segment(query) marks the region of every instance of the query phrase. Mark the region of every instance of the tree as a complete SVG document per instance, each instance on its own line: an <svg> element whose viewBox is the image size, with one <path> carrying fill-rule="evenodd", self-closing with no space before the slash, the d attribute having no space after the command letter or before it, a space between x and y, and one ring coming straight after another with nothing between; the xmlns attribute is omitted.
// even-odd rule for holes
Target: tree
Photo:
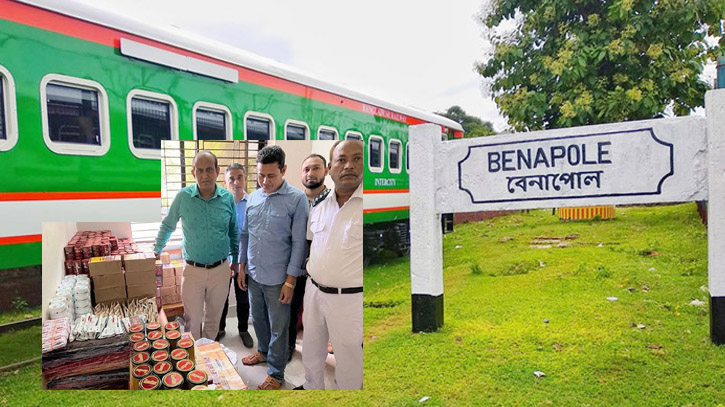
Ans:
<svg viewBox="0 0 725 407"><path fill-rule="evenodd" d="M704 105L704 93L712 86L698 78L708 60L715 60L725 41L722 37L719 44L708 45L706 35L717 36L720 20L725 17L725 0L490 0L488 11L484 11L481 18L485 34L493 45L493 53L487 61L478 65L479 74L491 81L494 100L513 128L519 131L652 118L671 105L676 115L687 115L693 108ZM513 32L503 33L504 28L514 26Z"/></svg>
<svg viewBox="0 0 725 407"><path fill-rule="evenodd" d="M460 124L464 130L464 137L470 138L471 137L475 137L486 136L495 134L492 124L488 121L484 121L477 117L467 115L465 111L460 106L452 106L445 111L447 112L437 112L436 114L450 119Z"/></svg>

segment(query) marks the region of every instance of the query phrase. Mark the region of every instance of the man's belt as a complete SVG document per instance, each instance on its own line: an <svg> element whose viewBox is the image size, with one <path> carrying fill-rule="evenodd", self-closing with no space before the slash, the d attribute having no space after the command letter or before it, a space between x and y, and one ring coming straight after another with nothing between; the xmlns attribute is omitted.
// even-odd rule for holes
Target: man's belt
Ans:
<svg viewBox="0 0 725 407"><path fill-rule="evenodd" d="M226 261L227 260L226 258L213 263L208 264L198 263L190 260L186 260L186 263L195 267L209 269L214 268L220 265Z"/></svg>
<svg viewBox="0 0 725 407"><path fill-rule="evenodd" d="M318 284L315 280L310 277L310 279L314 285L318 287L320 291L330 294L347 294L358 293L363 292L363 287L343 288L338 288L330 287Z"/></svg>

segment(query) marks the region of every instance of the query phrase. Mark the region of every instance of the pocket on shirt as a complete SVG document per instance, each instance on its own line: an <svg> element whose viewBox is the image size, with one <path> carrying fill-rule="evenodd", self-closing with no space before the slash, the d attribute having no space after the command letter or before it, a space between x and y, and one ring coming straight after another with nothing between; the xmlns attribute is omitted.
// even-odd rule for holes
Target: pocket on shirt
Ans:
<svg viewBox="0 0 725 407"><path fill-rule="evenodd" d="M249 205L246 210L246 215L245 220L248 224L248 229L254 228L255 229L259 227L262 223L263 219L262 209L263 211L263 204L257 204L255 205Z"/></svg>
<svg viewBox="0 0 725 407"><path fill-rule="evenodd" d="M286 208L274 208L274 207L270 209L269 225L271 232L281 236L291 235L291 218L289 214L286 210Z"/></svg>
<svg viewBox="0 0 725 407"><path fill-rule="evenodd" d="M351 249L359 247L362 251L363 229L363 225L362 221L354 221L347 224L345 228L342 245L344 249Z"/></svg>

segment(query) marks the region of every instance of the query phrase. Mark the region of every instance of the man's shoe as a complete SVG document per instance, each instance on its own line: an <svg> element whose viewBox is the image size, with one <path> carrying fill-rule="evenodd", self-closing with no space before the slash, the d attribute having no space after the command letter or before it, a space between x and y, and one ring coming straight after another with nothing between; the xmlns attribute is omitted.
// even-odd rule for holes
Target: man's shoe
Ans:
<svg viewBox="0 0 725 407"><path fill-rule="evenodd" d="M219 331L216 337L215 336L215 341L218 342L226 335L225 331Z"/></svg>
<svg viewBox="0 0 725 407"><path fill-rule="evenodd" d="M253 354L246 357L242 359L243 364L246 365L250 366L266 362L266 359L262 356L260 352L257 352Z"/></svg>
<svg viewBox="0 0 725 407"><path fill-rule="evenodd" d="M249 332L245 331L245 332L240 333L241 339L243 343L244 346L248 348L252 348L254 344L253 340Z"/></svg>
<svg viewBox="0 0 725 407"><path fill-rule="evenodd" d="M258 390L276 390L280 389L281 385L281 383L274 378L268 375L264 382L257 387Z"/></svg>
<svg viewBox="0 0 725 407"><path fill-rule="evenodd" d="M299 385L301 386L294 387L293 390L304 390L306 389L302 386L304 385Z"/></svg>

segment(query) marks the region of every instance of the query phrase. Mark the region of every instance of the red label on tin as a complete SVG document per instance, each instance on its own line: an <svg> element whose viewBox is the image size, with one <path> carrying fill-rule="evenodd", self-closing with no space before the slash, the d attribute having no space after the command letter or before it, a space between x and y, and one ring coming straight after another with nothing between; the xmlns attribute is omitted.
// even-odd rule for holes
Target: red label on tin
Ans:
<svg viewBox="0 0 725 407"><path fill-rule="evenodd" d="M177 367L178 370L182 370L187 371L193 368L193 363L189 360L182 360L178 362Z"/></svg>
<svg viewBox="0 0 725 407"><path fill-rule="evenodd" d="M152 359L157 362L160 361L166 360L168 357L168 352L164 351L154 351L152 355Z"/></svg>
<svg viewBox="0 0 725 407"><path fill-rule="evenodd" d="M134 344L134 350L137 352L141 352L145 351L149 349L150 345L147 341L142 341Z"/></svg>
<svg viewBox="0 0 725 407"><path fill-rule="evenodd" d="M169 330L166 334L166 338L169 339L174 340L172 339L177 339L180 337L180 333L177 331L173 330Z"/></svg>
<svg viewBox="0 0 725 407"><path fill-rule="evenodd" d="M151 369L152 368L148 365L140 365L134 369L134 375L138 377L145 376L150 373Z"/></svg>
<svg viewBox="0 0 725 407"><path fill-rule="evenodd" d="M154 372L158 374L163 374L171 370L172 367L170 363L168 362L163 361L158 363L154 366Z"/></svg>
<svg viewBox="0 0 725 407"><path fill-rule="evenodd" d="M179 325L177 322L170 322L165 325L165 328L167 331L176 330L178 329Z"/></svg>
<svg viewBox="0 0 725 407"><path fill-rule="evenodd" d="M141 324L134 324L130 326L130 331L133 332L139 332L143 331L143 325Z"/></svg>
<svg viewBox="0 0 725 407"><path fill-rule="evenodd" d="M172 372L164 376L164 384L168 387L174 387L182 382L183 379L181 375L175 372Z"/></svg>
<svg viewBox="0 0 725 407"><path fill-rule="evenodd" d="M142 379L140 383L140 387L144 389L153 389L157 387L159 383L159 379L155 376L148 376L143 379Z"/></svg>
<svg viewBox="0 0 725 407"><path fill-rule="evenodd" d="M186 347L190 347L194 344L193 343L191 339L185 338L186 339L182 339L178 342L178 346L186 348Z"/></svg>
<svg viewBox="0 0 725 407"><path fill-rule="evenodd" d="M138 342L143 340L144 338L144 334L142 333L134 333L130 335L130 341L133 342Z"/></svg>
<svg viewBox="0 0 725 407"><path fill-rule="evenodd" d="M152 340L157 340L161 338L162 338L163 335L162 332L158 331L153 331L148 333L148 338Z"/></svg>
<svg viewBox="0 0 725 407"><path fill-rule="evenodd" d="M169 346L169 342L167 340L163 339L156 340L153 344L154 349L164 349L168 347Z"/></svg>
<svg viewBox="0 0 725 407"><path fill-rule="evenodd" d="M152 323L148 323L146 326L148 330L156 330L160 328L160 324L159 323L151 322Z"/></svg>
<svg viewBox="0 0 725 407"><path fill-rule="evenodd" d="M187 352L183 349L176 349L171 353L172 357L172 358L179 359L184 359L188 356L188 352Z"/></svg>
<svg viewBox="0 0 725 407"><path fill-rule="evenodd" d="M148 353L135 353L133 356L133 360L135 364L139 364L144 363L148 361L149 357Z"/></svg>
<svg viewBox="0 0 725 407"><path fill-rule="evenodd" d="M199 383L206 382L207 378L207 376L204 372L197 370L190 372L188 376L190 380L196 383Z"/></svg>

